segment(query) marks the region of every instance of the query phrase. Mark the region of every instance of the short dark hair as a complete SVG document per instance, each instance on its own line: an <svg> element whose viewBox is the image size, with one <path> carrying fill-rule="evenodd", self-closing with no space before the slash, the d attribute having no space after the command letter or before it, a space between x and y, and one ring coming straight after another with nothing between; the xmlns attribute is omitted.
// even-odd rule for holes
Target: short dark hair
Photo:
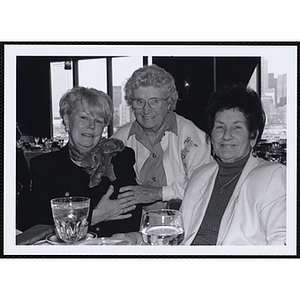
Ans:
<svg viewBox="0 0 300 300"><path fill-rule="evenodd" d="M211 95L206 107L207 122L208 128L208 133L210 137L214 124L216 113L225 110L235 108L244 113L245 117L247 121L247 126L250 134L250 138L255 139L257 136L256 144L258 143L262 135L264 129L265 123L265 114L260 97L255 91L248 87L243 84L229 84L231 85L226 85L221 88L216 92ZM258 136L256 134L258 130Z"/></svg>

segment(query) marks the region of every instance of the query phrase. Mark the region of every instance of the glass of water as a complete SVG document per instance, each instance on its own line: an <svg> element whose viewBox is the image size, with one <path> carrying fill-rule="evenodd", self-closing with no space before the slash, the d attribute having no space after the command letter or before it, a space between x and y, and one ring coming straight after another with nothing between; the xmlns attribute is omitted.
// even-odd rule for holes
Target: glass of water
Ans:
<svg viewBox="0 0 300 300"><path fill-rule="evenodd" d="M82 239L86 236L87 232L88 224L87 219L89 212L90 203L90 199L86 197L63 197L59 198L55 198L51 200L51 206L53 218L55 226L55 231L58 238L59 238L68 244L73 244Z"/></svg>
<svg viewBox="0 0 300 300"><path fill-rule="evenodd" d="M180 211L168 209L163 209L159 210L153 210L145 212L142 218L140 230L142 234L144 244L151 245L179 245L183 241L184 233L182 215Z"/></svg>

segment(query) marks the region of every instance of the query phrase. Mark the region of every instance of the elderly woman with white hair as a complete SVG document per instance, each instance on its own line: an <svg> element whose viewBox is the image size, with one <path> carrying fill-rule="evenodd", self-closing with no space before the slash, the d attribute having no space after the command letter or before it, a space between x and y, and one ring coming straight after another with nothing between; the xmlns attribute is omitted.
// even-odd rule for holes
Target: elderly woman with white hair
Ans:
<svg viewBox="0 0 300 300"><path fill-rule="evenodd" d="M183 200L184 189L193 171L197 168L211 160L210 145L206 140L206 134L190 121L174 112L178 98L178 94L173 76L155 64L136 69L125 85L125 99L135 115L135 121L126 124L117 131L114 136L122 140L126 146L134 149L136 162L134 166L139 186L132 186L122 187L119 198L128 197L144 205L144 209L162 208L166 207L168 202L173 199Z"/></svg>

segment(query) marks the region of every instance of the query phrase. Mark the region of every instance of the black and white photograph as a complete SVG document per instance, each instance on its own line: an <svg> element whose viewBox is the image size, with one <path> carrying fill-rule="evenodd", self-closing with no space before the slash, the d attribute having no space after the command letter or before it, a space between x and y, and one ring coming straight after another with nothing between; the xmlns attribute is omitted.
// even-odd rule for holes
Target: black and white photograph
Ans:
<svg viewBox="0 0 300 300"><path fill-rule="evenodd" d="M298 295L299 243L299 214L297 206L299 58L299 14L294 1L275 2L267 1L143 1L19 1L13 0L2 3L0 46L2 56L0 61L2 101L2 185L0 282L2 298L39 299L170 299L226 299L235 300L294 299Z"/></svg>
<svg viewBox="0 0 300 300"><path fill-rule="evenodd" d="M4 255L54 256L75 255L100 257L111 256L279 256L296 255L296 149L297 45L292 43L263 44L173 43L66 44L52 43L21 43L16 45L5 45L5 88L4 243Z"/></svg>

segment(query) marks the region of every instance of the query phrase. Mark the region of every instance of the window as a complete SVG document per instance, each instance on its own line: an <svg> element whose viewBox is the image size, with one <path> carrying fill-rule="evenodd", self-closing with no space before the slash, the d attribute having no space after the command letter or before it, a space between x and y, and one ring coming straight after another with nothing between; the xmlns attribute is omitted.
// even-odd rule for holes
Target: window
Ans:
<svg viewBox="0 0 300 300"><path fill-rule="evenodd" d="M120 127L125 124L131 121L134 117L132 112L130 108L125 101L124 88L126 82L131 76L134 71L142 66L142 59L141 55L136 57L120 57L112 59L113 77L113 90L114 112L114 120L113 124L114 128L114 132Z"/></svg>
<svg viewBox="0 0 300 300"><path fill-rule="evenodd" d="M113 89L114 114L113 125L113 131L133 119L132 112L126 103L124 97L124 86L127 80L136 69L142 66L142 59L141 55L136 57L117 57L112 59ZM63 139L66 143L68 139L68 134L65 132L63 124L59 114L59 101L63 94L73 87L73 74L72 72L73 64L71 64L71 69L66 69L64 60L61 62L55 62L51 63L51 78L52 100L52 111L53 133L53 138ZM99 59L80 59L78 62L78 84L82 86L95 88L107 93L107 69L106 58L101 58ZM108 136L107 128L104 129L103 136Z"/></svg>
<svg viewBox="0 0 300 300"><path fill-rule="evenodd" d="M274 59L270 56L268 57L262 57L261 62L261 97L266 115L266 123L264 132L262 138L270 142L279 141L281 140L286 141L287 135L287 83L288 77L285 64L282 64L278 57Z"/></svg>
<svg viewBox="0 0 300 300"><path fill-rule="evenodd" d="M267 116L265 130L262 138L269 142L281 140L286 140L287 128L286 124L287 122L287 83L288 77L285 64L279 62L278 57L266 56L261 58L261 96L264 108ZM124 57L112 57L112 83L113 87L112 96L114 104L113 133L121 126L130 121L134 118L131 110L127 105L124 98L124 87L127 80L136 69L142 66L142 56L128 56ZM59 115L59 100L64 93L73 86L73 82L72 65L70 70L65 68L65 62L53 62L51 66L52 97L53 137L58 138L62 138L66 141L68 137L65 131ZM78 62L78 84L82 86L91 87L107 92L107 69L106 58L100 58L98 59L80 59ZM256 67L249 82L249 86L258 92L258 74L259 70ZM106 129L103 135L107 135ZM150 55L149 60L153 59Z"/></svg>
<svg viewBox="0 0 300 300"><path fill-rule="evenodd" d="M61 118L59 114L59 103L60 99L65 92L72 88L73 84L73 77L71 69L65 69L65 62L54 62L50 64L51 80L52 107L53 137L59 139L64 139L65 143L68 139L68 136L64 128Z"/></svg>

